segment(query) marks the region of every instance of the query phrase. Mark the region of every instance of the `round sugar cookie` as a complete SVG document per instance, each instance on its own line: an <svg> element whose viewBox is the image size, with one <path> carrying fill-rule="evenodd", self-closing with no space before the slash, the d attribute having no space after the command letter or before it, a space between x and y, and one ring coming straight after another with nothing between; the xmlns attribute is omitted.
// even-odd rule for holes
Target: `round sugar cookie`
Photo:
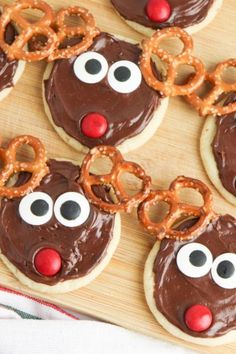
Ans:
<svg viewBox="0 0 236 354"><path fill-rule="evenodd" d="M186 341L200 345L213 346L222 345L236 340L236 312L235 308L236 300L236 280L234 271L236 267L236 220L230 215L220 216L209 223L205 230L188 242L164 239L163 241L155 243L146 261L144 275L144 285L145 295L149 308L159 324L171 334Z"/></svg>
<svg viewBox="0 0 236 354"><path fill-rule="evenodd" d="M152 137L164 117L168 104L168 98L163 97L157 92L148 86L142 76L139 66L139 61L141 50L136 44L125 41L107 33L102 33L95 38L92 45L88 50L77 57L57 61L46 68L43 80L43 95L45 110L49 120L63 140L77 150L85 152L97 145L109 145L118 147L124 153L137 148L142 145ZM156 75L161 75L161 72L156 72Z"/></svg>
<svg viewBox="0 0 236 354"><path fill-rule="evenodd" d="M215 17L223 4L223 0L184 0L186 1L178 0L138 0L140 1L132 0L111 0L111 2L119 16L131 27L149 38L155 31L163 28L176 26L185 29L190 34L198 32L208 25Z"/></svg>
<svg viewBox="0 0 236 354"><path fill-rule="evenodd" d="M200 151L202 160L206 171L211 181L222 196L229 202L234 205L236 205L236 155L235 146L236 132L235 125L236 113L231 113L231 114L220 117L211 116L207 118L202 131L200 142ZM232 93L226 100L226 104L235 102L236 98L236 93Z"/></svg>
<svg viewBox="0 0 236 354"><path fill-rule="evenodd" d="M80 173L79 167L69 161L59 160L48 160L49 172L34 191L21 198L16 198L9 200L5 198L1 200L0 217L0 258L20 282L37 291L49 293L61 293L71 291L86 285L98 276L108 264L115 251L120 239L120 214L111 215L101 211L96 207L89 203L78 180ZM96 187L96 193L105 200L111 200L109 192L102 187ZM24 184L28 178L28 174L21 174L17 182L18 185Z"/></svg>

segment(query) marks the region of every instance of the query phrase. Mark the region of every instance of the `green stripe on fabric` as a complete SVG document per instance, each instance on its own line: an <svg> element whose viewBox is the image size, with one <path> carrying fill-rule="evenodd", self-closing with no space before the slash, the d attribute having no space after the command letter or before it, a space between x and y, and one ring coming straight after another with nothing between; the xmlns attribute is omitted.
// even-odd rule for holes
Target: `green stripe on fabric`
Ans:
<svg viewBox="0 0 236 354"><path fill-rule="evenodd" d="M21 318L26 319L42 320L42 318L35 316L32 315L22 311L14 308L10 306L6 306L2 304L0 304L0 306L2 306L8 309L12 310L18 314Z"/></svg>

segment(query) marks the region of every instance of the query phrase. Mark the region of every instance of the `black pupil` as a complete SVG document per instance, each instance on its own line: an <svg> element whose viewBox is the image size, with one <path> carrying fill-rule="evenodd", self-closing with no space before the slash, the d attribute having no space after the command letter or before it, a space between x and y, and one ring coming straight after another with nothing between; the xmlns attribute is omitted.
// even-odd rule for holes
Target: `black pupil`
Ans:
<svg viewBox="0 0 236 354"><path fill-rule="evenodd" d="M31 205L31 212L36 216L42 216L46 215L49 209L49 205L48 204L45 200L39 199L37 200L35 200Z"/></svg>
<svg viewBox="0 0 236 354"><path fill-rule="evenodd" d="M217 272L220 277L225 279L229 278L234 274L235 270L235 268L233 264L229 261L225 260L225 261L220 262L217 268Z"/></svg>
<svg viewBox="0 0 236 354"><path fill-rule="evenodd" d="M69 220L74 220L80 215L81 211L81 209L78 203L74 201L66 201L66 202L62 204L60 211L61 211L61 215L66 219Z"/></svg>
<svg viewBox="0 0 236 354"><path fill-rule="evenodd" d="M199 250L196 250L194 251L190 254L189 259L191 264L197 267L199 267L203 266L206 262L207 258L204 252L203 252Z"/></svg>
<svg viewBox="0 0 236 354"><path fill-rule="evenodd" d="M98 74L101 71L102 67L101 63L97 60L95 59L91 59L87 61L85 65L85 68L88 73L92 75Z"/></svg>
<svg viewBox="0 0 236 354"><path fill-rule="evenodd" d="M124 66L122 66L118 67L114 72L114 75L117 81L124 82L128 80L131 76L131 74L130 69Z"/></svg>

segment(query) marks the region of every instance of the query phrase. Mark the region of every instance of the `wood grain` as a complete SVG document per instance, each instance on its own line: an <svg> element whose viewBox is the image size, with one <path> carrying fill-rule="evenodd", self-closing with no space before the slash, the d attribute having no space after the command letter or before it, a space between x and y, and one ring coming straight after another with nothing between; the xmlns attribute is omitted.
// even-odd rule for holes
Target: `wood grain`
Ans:
<svg viewBox="0 0 236 354"><path fill-rule="evenodd" d="M138 224L134 214L122 216L122 238L118 249L111 263L99 278L85 288L68 294L51 296L35 293L23 286L0 264L0 280L1 284L28 294L34 295L57 304L95 316L99 318L145 334L188 346L206 352L213 352L213 349L193 346L180 341L168 334L158 325L149 311L144 299L143 284L143 266L154 241L151 237L146 234ZM222 213L230 213L236 217L235 208L222 199L211 184L204 171L199 154L199 138L204 121L181 99L173 97L163 123L152 139L144 147L127 155L128 159L138 162L152 175L156 187L167 187L176 176L183 175L199 178L211 186L214 193L215 209ZM47 148L49 157L63 157L80 161L82 156L70 148L59 138L50 125L44 113L41 92L41 81L46 63L27 64L25 73L10 95L1 103L0 120L0 131L4 141L16 135L26 133L34 134L43 140ZM226 0L220 13L210 26L194 36L195 44L195 53L203 59L210 68L218 62L234 56L235 52L235 0ZM89 8L97 18L97 22L101 29L107 31L138 40L143 37L125 25L114 12L108 0L80 0L79 5ZM236 353L236 343L221 347L215 348L213 353ZM48 2L56 8L62 6L79 4L76 0L67 0L61 1L52 0Z"/></svg>

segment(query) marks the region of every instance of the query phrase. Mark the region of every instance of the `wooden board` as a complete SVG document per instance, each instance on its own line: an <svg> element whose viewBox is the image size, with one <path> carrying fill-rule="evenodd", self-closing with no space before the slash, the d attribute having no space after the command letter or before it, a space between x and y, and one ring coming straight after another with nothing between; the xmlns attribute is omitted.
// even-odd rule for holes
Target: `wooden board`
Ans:
<svg viewBox="0 0 236 354"><path fill-rule="evenodd" d="M99 318L145 334L185 345L206 352L213 352L213 349L193 346L180 341L168 334L156 323L145 302L143 287L143 266L154 241L151 237L146 234L138 224L134 214L122 216L122 239L111 263L99 278L84 289L63 295L44 295L36 293L22 286L6 269L4 265L0 264L0 283L11 288L34 295L57 304L95 316ZM142 148L127 155L128 158L141 164L152 176L156 187L167 187L176 176L183 175L199 178L210 185L214 193L215 208L218 212L236 214L235 208L222 199L211 184L204 171L199 154L199 138L204 121L182 100L178 98L173 98L163 123L152 139ZM50 125L44 113L41 92L41 81L46 63L29 63L23 76L8 98L0 103L0 132L4 140L19 134L28 133L38 136L45 142L49 157L64 157L80 161L82 156L70 148L59 138ZM234 0L226 0L222 9L213 23L200 33L194 35L195 45L195 53L203 59L210 68L220 61L235 56L235 38L236 34L235 21L236 9ZM114 12L108 0L81 0L79 4L90 9L97 18L97 22L102 30L110 31L139 41L142 37L123 23ZM214 353L236 353L236 343L214 349ZM61 0L61 6L72 5L78 5L78 1L72 0ZM48 2L56 8L60 7L60 1L52 0Z"/></svg>

